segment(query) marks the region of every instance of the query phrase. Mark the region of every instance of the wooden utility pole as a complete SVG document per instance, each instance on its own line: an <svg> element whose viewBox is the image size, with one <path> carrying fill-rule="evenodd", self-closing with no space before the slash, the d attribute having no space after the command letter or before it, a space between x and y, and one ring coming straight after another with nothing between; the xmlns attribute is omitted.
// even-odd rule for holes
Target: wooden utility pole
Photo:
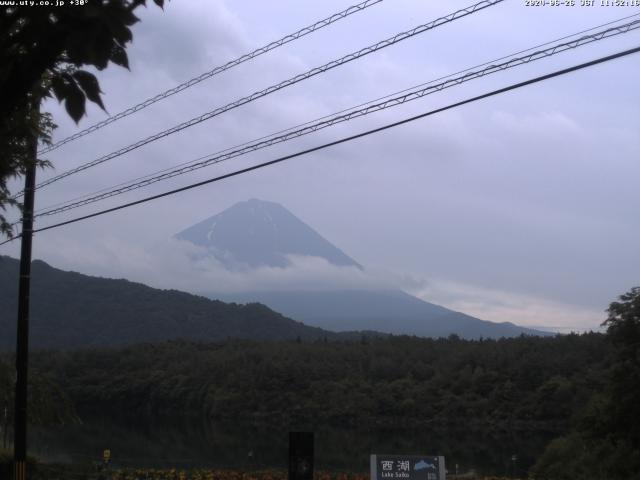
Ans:
<svg viewBox="0 0 640 480"><path fill-rule="evenodd" d="M3 448L6 449L7 447L7 440L8 420L8 408L5 404L4 411L3 432Z"/></svg>
<svg viewBox="0 0 640 480"><path fill-rule="evenodd" d="M38 139L35 135L30 139L29 152L30 157L26 168L22 222L20 267L17 330L16 359L15 407L14 414L14 480L26 480L27 476L26 467L27 441L27 394L28 372L30 280L32 248L33 220L37 150ZM39 103L33 110L34 117L33 122L39 122Z"/></svg>

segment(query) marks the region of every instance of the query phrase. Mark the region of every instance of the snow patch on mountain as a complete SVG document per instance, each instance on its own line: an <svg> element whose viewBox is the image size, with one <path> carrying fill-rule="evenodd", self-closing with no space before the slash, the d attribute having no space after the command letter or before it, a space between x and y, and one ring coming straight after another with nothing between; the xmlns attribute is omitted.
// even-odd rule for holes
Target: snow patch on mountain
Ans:
<svg viewBox="0 0 640 480"><path fill-rule="evenodd" d="M220 213L186 229L176 235L177 239L187 241L204 248L213 256L225 264L226 268L235 269L244 264L253 269L264 266L285 268L291 266L289 255L317 257L324 259L330 264L337 266L349 266L361 268L359 264L279 204L255 199L238 203Z"/></svg>

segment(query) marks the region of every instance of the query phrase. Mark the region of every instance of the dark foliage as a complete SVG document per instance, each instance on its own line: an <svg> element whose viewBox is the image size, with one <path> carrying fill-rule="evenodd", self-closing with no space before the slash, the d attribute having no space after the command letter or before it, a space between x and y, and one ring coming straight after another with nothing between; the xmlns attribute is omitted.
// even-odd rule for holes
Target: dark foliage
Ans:
<svg viewBox="0 0 640 480"><path fill-rule="evenodd" d="M538 477L553 480L558 479L577 480L594 478L631 480L640 478L640 286L619 297L621 301L610 303L608 319L602 324L607 326L607 338L612 354L612 361L601 389L596 390L587 405L576 414L569 434L559 438L550 444L533 471Z"/></svg>
<svg viewBox="0 0 640 480"><path fill-rule="evenodd" d="M614 347L616 353L610 386L611 406L610 415L614 430L623 438L631 444L634 449L640 450L640 287L636 287L629 292L621 296L619 302L613 302L608 309L609 317L604 323L607 328L607 334Z"/></svg>
<svg viewBox="0 0 640 480"><path fill-rule="evenodd" d="M12 112L25 104L30 94L40 89L44 80L57 99L64 102L69 115L77 122L85 113L85 102L87 98L103 108L98 81L94 75L79 68L83 66L92 66L100 70L106 68L110 62L128 69L128 60L125 48L132 39L131 26L139 20L134 13L135 8L146 4L146 0L93 0L78 8L56 8L21 6L4 8L0 13L0 64L2 68L0 98L3 112ZM153 0L161 8L165 0Z"/></svg>
<svg viewBox="0 0 640 480"><path fill-rule="evenodd" d="M24 175L28 166L32 164L33 141L36 137L45 145L50 144L51 134L55 127L50 114L40 114L28 105L7 116L4 125L0 124L0 236L4 234L9 236L13 235L13 226L8 222L3 213L10 207L22 208L21 202L12 196L8 186L9 180ZM48 160L36 160L36 166L42 168L50 166Z"/></svg>
<svg viewBox="0 0 640 480"><path fill-rule="evenodd" d="M213 341L235 338L266 340L334 338L339 335L288 319L260 304L238 305L225 303L173 290L161 290L125 280L107 279L58 270L41 261L34 261L32 265L32 302L30 316L30 343L35 348L78 348L86 346L109 346L145 342L156 342L179 338ZM17 285L19 261L0 255L0 332L0 350L14 350L17 304Z"/></svg>
<svg viewBox="0 0 640 480"><path fill-rule="evenodd" d="M70 396L81 420L88 423L106 421L108 425L134 425L139 431L162 430L164 424L179 425L195 433L207 425L227 425L235 431L273 432L294 429L371 431L371 435L403 431L399 438L431 432L439 441L439 448L465 463L488 472L507 470L499 465L507 452L519 451L519 468L526 469L543 453L545 442L568 431L572 415L585 407L593 392L604 388L611 348L601 333L552 337L526 337L498 340L466 341L453 337L439 340L410 337L366 338L355 341L303 341L273 342L229 341L217 344L176 341L159 344L142 344L116 349L96 349L66 352L39 352L32 356L32 366L43 371Z"/></svg>
<svg viewBox="0 0 640 480"><path fill-rule="evenodd" d="M439 439L438 447L465 464L488 471L504 471L499 461L519 444L519 466L527 469L543 451L544 442L523 442L523 438L542 439L567 432L573 412L582 409L594 390L602 389L610 355L609 345L601 333L552 337L526 337L498 340L465 341L453 336L447 339L422 339L413 337L363 338L356 341L304 341L272 342L230 341L216 344L175 341L159 344L142 344L116 349L90 349L66 352L34 352L30 364L69 395L80 418L86 423L106 421L108 425L135 425L136 431L147 431L168 424L181 425L193 434L207 425L229 425L234 431L273 432L299 428L319 430L352 428L372 432L367 438L388 431L403 432L399 439L429 432ZM326 447L324 451L335 463L349 465L349 459ZM362 452L355 448L347 449L351 454L366 452L367 444L361 444ZM345 434L348 442L362 437ZM218 426L214 437L221 435Z"/></svg>
<svg viewBox="0 0 640 480"><path fill-rule="evenodd" d="M25 5L0 7L0 211L12 206L22 207L12 197L7 187L7 180L23 174L32 157L29 151L33 142L40 141L47 145L53 126L50 116L39 114L39 106L42 99L53 95L64 104L68 113L77 123L85 113L87 99L104 109L99 83L95 75L82 67L93 67L101 71L111 63L128 68L127 45L132 39L131 26L139 20L133 10L146 4L146 0L87 0L83 6L54 7ZM12 235L12 228L0 212L0 234ZM154 0L161 8L165 0ZM47 165L40 161L39 166Z"/></svg>
<svg viewBox="0 0 640 480"><path fill-rule="evenodd" d="M29 423L35 426L41 426L62 425L77 422L78 418L75 414L73 406L68 396L57 383L39 369L31 369L29 378L28 399ZM14 409L15 359L8 356L0 358L0 430L1 434L0 439L0 446L4 445L8 432L12 428L14 419L13 414ZM5 408L7 413L4 417Z"/></svg>
<svg viewBox="0 0 640 480"><path fill-rule="evenodd" d="M262 343L233 341L222 344L201 344L184 342L138 345L116 350L86 350L63 353L42 353L34 355L33 364L47 370L72 398L81 417L90 418L98 414L149 422L171 419L241 422L257 425L309 424L377 428L470 427L495 431L544 431L562 433L567 427L571 414L585 405L594 390L602 385L609 349L600 333L549 338L522 337L514 339L474 341L394 337L357 342L284 342Z"/></svg>

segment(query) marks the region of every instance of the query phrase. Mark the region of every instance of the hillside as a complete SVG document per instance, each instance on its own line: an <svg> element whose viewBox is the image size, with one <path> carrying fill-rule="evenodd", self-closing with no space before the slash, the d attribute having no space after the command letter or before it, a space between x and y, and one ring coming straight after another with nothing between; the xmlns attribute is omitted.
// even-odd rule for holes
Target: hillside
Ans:
<svg viewBox="0 0 640 480"><path fill-rule="evenodd" d="M352 331L371 330L391 334L401 334L431 337L445 337L452 334L469 339L511 337L521 335L551 335L546 332L524 328L511 323L498 323L482 320L423 300L397 289L375 290L354 281L349 288L338 289L327 276L312 290L306 289L297 283L281 286L278 291L270 291L266 288L228 293L216 291L216 285L203 286L200 292L209 298L242 303L259 302L288 317L312 326L335 331ZM250 278L252 273L262 267L281 268L283 272L291 266L291 258L310 257L322 259L335 269L355 268L364 273L366 269L281 205L273 202L251 199L234 205L178 233L175 237L203 248L203 255L211 256L220 262L221 267L230 271L241 270ZM305 271L308 278L313 278L314 271Z"/></svg>
<svg viewBox="0 0 640 480"><path fill-rule="evenodd" d="M125 280L105 279L57 269L37 259L32 265L30 344L36 348L73 348L91 346L107 346L146 342L156 342L177 338L216 341L232 338L267 340L333 338L335 334L291 320L260 304L240 305L229 304L173 290L161 290ZM11 350L15 348L15 335L19 262L9 257L0 256L0 332L0 350Z"/></svg>
<svg viewBox="0 0 640 480"><path fill-rule="evenodd" d="M497 323L483 320L424 301L399 290L329 290L327 291L269 291L228 294L207 294L208 297L225 301L241 303L259 302L289 317L313 326L338 332L348 330L370 330L392 334L408 334L427 337L446 337L453 334L466 339L513 337L521 335L552 336L552 333L521 327L508 322Z"/></svg>

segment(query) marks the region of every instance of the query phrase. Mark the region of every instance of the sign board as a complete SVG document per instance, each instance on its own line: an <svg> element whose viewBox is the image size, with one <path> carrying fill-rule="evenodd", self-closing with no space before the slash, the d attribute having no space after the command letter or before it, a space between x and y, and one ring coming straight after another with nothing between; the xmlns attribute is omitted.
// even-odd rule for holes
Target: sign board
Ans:
<svg viewBox="0 0 640 480"><path fill-rule="evenodd" d="M370 466L371 480L445 480L446 474L444 456L438 456L389 455L382 455L372 454L370 461Z"/></svg>

